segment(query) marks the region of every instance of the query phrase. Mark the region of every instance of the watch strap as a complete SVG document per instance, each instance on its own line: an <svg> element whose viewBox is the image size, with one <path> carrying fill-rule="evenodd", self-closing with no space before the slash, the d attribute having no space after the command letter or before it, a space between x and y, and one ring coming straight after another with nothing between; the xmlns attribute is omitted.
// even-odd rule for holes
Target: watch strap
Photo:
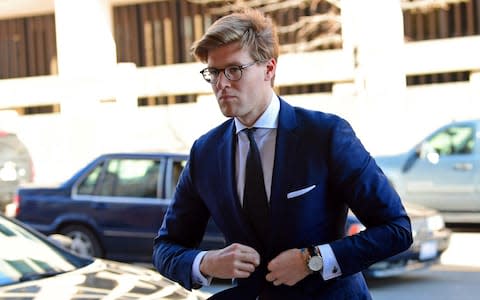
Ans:
<svg viewBox="0 0 480 300"><path fill-rule="evenodd" d="M321 256L320 252L319 251L318 247L314 246L311 246L307 248L307 249L309 253L310 257L317 256Z"/></svg>

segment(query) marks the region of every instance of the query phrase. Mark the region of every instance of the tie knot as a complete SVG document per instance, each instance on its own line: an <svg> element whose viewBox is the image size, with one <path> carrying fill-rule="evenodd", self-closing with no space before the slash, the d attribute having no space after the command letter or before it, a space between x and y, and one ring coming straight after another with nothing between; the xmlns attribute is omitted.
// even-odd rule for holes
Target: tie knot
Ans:
<svg viewBox="0 0 480 300"><path fill-rule="evenodd" d="M250 141L251 140L253 139L253 135L257 128L253 127L249 128L246 128L242 131L246 131L245 132L247 135Z"/></svg>

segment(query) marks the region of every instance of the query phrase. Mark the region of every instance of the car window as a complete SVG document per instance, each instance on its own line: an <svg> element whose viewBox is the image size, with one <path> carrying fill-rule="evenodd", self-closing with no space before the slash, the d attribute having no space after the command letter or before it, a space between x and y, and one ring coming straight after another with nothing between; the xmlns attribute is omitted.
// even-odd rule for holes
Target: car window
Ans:
<svg viewBox="0 0 480 300"><path fill-rule="evenodd" d="M96 184L103 167L103 163L100 163L94 170L90 172L88 176L79 184L77 193L80 194L89 195L93 195L94 193Z"/></svg>
<svg viewBox="0 0 480 300"><path fill-rule="evenodd" d="M176 185L182 172L185 167L186 163L186 160L181 160L183 161L174 161L173 164L173 169L172 176L174 183L174 185Z"/></svg>
<svg viewBox="0 0 480 300"><path fill-rule="evenodd" d="M186 159L173 159L175 160L172 160L171 168L172 166L171 172L172 176L171 177L171 182L170 182L167 190L166 191L166 198L172 198L177 184L181 174L184 169L186 165L187 161Z"/></svg>
<svg viewBox="0 0 480 300"><path fill-rule="evenodd" d="M432 136L427 142L428 146L441 156L448 155L468 154L472 152L474 148L475 138L474 134L475 130L470 126L453 126L445 129Z"/></svg>
<svg viewBox="0 0 480 300"><path fill-rule="evenodd" d="M159 162L152 160L119 160L116 166L118 181L116 186L112 194L115 196L148 197L157 197L157 190L159 170ZM113 170L110 170L113 174Z"/></svg>
<svg viewBox="0 0 480 300"><path fill-rule="evenodd" d="M160 161L151 159L113 159L108 161L103 168L99 167L93 170L91 174L79 185L79 193L87 191L96 195L124 197L136 197L157 198L159 189L159 179ZM94 186L93 190L90 188Z"/></svg>

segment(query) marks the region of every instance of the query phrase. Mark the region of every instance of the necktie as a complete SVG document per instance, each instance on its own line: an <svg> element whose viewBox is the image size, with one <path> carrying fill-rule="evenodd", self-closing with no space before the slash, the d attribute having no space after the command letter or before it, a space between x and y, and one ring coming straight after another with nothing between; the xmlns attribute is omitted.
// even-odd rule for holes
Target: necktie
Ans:
<svg viewBox="0 0 480 300"><path fill-rule="evenodd" d="M253 136L254 128L247 128L245 131L248 137L250 146L246 161L245 180L243 203L244 208L260 240L265 244L268 238L269 210L267 197L265 189L264 179L260 155L258 148Z"/></svg>

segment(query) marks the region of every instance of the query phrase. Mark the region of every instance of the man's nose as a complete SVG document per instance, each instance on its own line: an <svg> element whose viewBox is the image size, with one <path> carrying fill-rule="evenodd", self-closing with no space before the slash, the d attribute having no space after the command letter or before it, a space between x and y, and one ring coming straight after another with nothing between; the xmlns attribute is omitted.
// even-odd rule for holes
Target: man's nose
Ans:
<svg viewBox="0 0 480 300"><path fill-rule="evenodd" d="M217 83L216 81L216 86L219 90L220 89L230 84L230 80L225 76L224 72L220 72L218 76Z"/></svg>

